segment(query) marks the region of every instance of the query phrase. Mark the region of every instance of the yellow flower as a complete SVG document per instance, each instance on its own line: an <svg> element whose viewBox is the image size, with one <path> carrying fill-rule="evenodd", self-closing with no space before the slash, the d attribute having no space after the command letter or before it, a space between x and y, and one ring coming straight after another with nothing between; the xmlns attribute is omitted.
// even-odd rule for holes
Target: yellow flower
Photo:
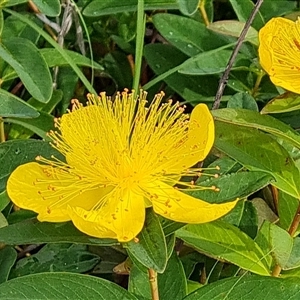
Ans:
<svg viewBox="0 0 300 300"><path fill-rule="evenodd" d="M260 46L259 47L259 56L261 65L270 76L271 81L276 85L296 93L300 93L300 25L299 20L295 22L290 20L278 17L272 19L260 30L259 35Z"/></svg>
<svg viewBox="0 0 300 300"><path fill-rule="evenodd" d="M163 93L157 95L147 109L146 92L143 92L139 99L126 91L116 96L114 102L103 93L98 97L89 94L87 106L83 107L77 100L73 101L73 110L55 122L59 131L50 132L53 146L65 156L66 163L54 158L50 160L39 157L39 163L34 162L19 166L11 175L8 181L7 190L10 197L17 206L37 212L39 221L61 222L71 220L78 229L89 235L101 238L115 238L124 243L136 237L143 227L145 216L145 208L152 206L156 213L175 221L191 223L200 223L212 221L224 215L235 206L236 201L222 204L210 204L186 194L173 186L179 183L191 188L192 183L179 182L181 176L195 176L199 170L188 169L206 157L214 142L214 122L206 105L200 104L195 107L189 121L188 117L178 105L171 102L161 104Z"/></svg>

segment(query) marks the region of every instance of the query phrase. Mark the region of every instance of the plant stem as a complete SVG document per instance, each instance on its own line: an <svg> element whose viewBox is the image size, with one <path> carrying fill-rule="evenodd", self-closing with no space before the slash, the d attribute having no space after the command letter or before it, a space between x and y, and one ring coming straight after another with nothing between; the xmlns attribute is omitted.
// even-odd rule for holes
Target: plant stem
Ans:
<svg viewBox="0 0 300 300"><path fill-rule="evenodd" d="M0 116L0 143L5 142L5 136L4 125L4 121Z"/></svg>
<svg viewBox="0 0 300 300"><path fill-rule="evenodd" d="M297 210L295 214L292 222L288 231L288 232L292 238L296 232L300 222L300 205L299 203ZM277 264L273 269L272 274L272 276L277 277L279 276L281 271L281 267Z"/></svg>
<svg viewBox="0 0 300 300"><path fill-rule="evenodd" d="M157 272L152 269L148 269L149 280L152 297L152 300L159 300L158 286L157 279Z"/></svg>
<svg viewBox="0 0 300 300"><path fill-rule="evenodd" d="M253 9L248 20L247 20L234 49L224 72L220 80L219 84L214 103L212 109L217 109L219 108L222 96L228 80L229 74L239 50L252 23L256 14L257 14L260 7L263 2L263 0L258 0Z"/></svg>
<svg viewBox="0 0 300 300"><path fill-rule="evenodd" d="M256 80L255 85L253 89L251 95L252 93L252 95L254 98L258 90L262 79L265 74L266 73L262 70L261 70L258 75Z"/></svg>
<svg viewBox="0 0 300 300"><path fill-rule="evenodd" d="M207 26L211 23L210 22L207 15L205 8L205 0L201 0L199 5L199 9L205 25Z"/></svg>
<svg viewBox="0 0 300 300"><path fill-rule="evenodd" d="M143 53L144 40L145 28L145 24L146 20L144 12L144 1L142 0L138 0L137 17L137 31L136 38L135 59L134 77L133 82L133 89L137 92L139 88L141 69Z"/></svg>

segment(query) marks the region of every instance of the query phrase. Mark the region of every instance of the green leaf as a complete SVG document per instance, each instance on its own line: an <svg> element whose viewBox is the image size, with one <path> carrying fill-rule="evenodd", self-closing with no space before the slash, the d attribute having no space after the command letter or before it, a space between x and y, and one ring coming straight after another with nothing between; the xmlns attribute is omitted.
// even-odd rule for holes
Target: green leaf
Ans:
<svg viewBox="0 0 300 300"><path fill-rule="evenodd" d="M234 200L232 199L244 198L259 190L270 183L274 177L264 172L256 171L250 172L241 172L224 175L222 175L217 178L212 178L205 181L200 182L199 185L205 187L215 186L221 190L217 192L216 191L207 189L205 190L192 191L188 191L187 193L198 199L203 199L208 202L213 203L221 203Z"/></svg>
<svg viewBox="0 0 300 300"><path fill-rule="evenodd" d="M215 49L225 45L228 43L228 38L223 37L213 32L209 31L205 25L192 19L172 14L158 13L153 16L153 22L156 28L164 38L168 40L171 44L184 53L189 56L193 56L203 52ZM186 3L188 1L183 1Z"/></svg>
<svg viewBox="0 0 300 300"><path fill-rule="evenodd" d="M283 279L271 277L249 276L240 277L227 279L218 281L200 288L191 294L184 298L184 300L219 300L223 299L234 300L242 300L265 299L284 300L297 299L300 295L300 288L299 279L295 279L291 278Z"/></svg>
<svg viewBox="0 0 300 300"><path fill-rule="evenodd" d="M82 72L78 67L63 49L56 41L41 28L27 17L15 11L9 9L5 9L5 11L31 27L33 29L39 34L51 45L60 53L69 64L81 80L84 85L90 93L92 93L97 94L93 87L86 78Z"/></svg>
<svg viewBox="0 0 300 300"><path fill-rule="evenodd" d="M289 234L289 233L275 224L270 223L270 241L271 245L270 245L274 259L278 265L282 268L286 265L289 259L293 246L293 239Z"/></svg>
<svg viewBox="0 0 300 300"><path fill-rule="evenodd" d="M21 222L1 228L0 229L0 242L10 245L32 244L53 243L73 243L104 246L108 246L113 245L117 243L117 241L110 239L99 239L86 235L75 228L71 222L61 223L57 223L39 222L35 219L31 219L26 221Z"/></svg>
<svg viewBox="0 0 300 300"><path fill-rule="evenodd" d="M236 37L236 38L240 37L240 35L246 23L234 20L223 20L215 22L211 23L206 27L209 29L215 32L226 35ZM257 46L258 46L258 32L252 27L250 27L246 35L245 40L246 40L252 43Z"/></svg>
<svg viewBox="0 0 300 300"><path fill-rule="evenodd" d="M35 274L14 279L0 285L0 298L8 300L25 299L67 299L71 300L76 299L86 300L95 299L112 299L133 300L137 300L136 297L117 285L107 280L86 275L67 273L44 273L40 274Z"/></svg>
<svg viewBox="0 0 300 300"><path fill-rule="evenodd" d="M26 102L14 95L0 88L0 96L1 100L0 105L0 116L3 117L12 117L31 118L35 118L39 116L39 112L35 110L36 109L26 103Z"/></svg>
<svg viewBox="0 0 300 300"><path fill-rule="evenodd" d="M150 268L162 274L166 266L168 258L167 255L167 249L165 237L158 217L152 210L148 210L147 213L144 227L138 236L138 242L131 241L123 245L127 248L130 255L131 255L143 265L148 268Z"/></svg>
<svg viewBox="0 0 300 300"><path fill-rule="evenodd" d="M94 0L87 5L83 11L83 15L90 17L95 17L105 15L118 13L122 12L135 11L137 10L137 6L138 0L128 0L124 1L114 0ZM155 10L174 9L178 9L178 4L176 0L165 0L163 1L159 0L144 0L144 10Z"/></svg>
<svg viewBox="0 0 300 300"><path fill-rule="evenodd" d="M273 17L278 17L284 15L293 11L297 10L297 3L293 1L279 0L273 1L275 0L264 0L260 8L260 13L265 17L263 18L267 21Z"/></svg>
<svg viewBox="0 0 300 300"><path fill-rule="evenodd" d="M181 300L186 296L187 292L187 286L185 274L180 260L174 252L170 258L167 265L165 270L162 274L158 274L157 280L158 282L158 288L160 299L164 299ZM134 265L130 273L129 280L129 291L133 293L138 297L142 296L148 299L151 299L151 293L149 283L149 279L146 270L141 270Z"/></svg>
<svg viewBox="0 0 300 300"><path fill-rule="evenodd" d="M5 5L3 7L15 6L16 5L28 2L28 0L5 0L3 4Z"/></svg>
<svg viewBox="0 0 300 300"><path fill-rule="evenodd" d="M242 126L256 128L266 132L274 135L282 139L287 141L296 147L300 149L300 137L299 133L286 124L270 116L262 115L257 112L244 109L232 109L228 108L226 109L214 110L212 112L215 118L220 121L234 124Z"/></svg>
<svg viewBox="0 0 300 300"><path fill-rule="evenodd" d="M39 52L38 48L30 41L28 39L17 37L13 37L6 40L4 44L0 45L0 55L6 62L12 66L20 78L30 94L35 98L42 102L46 102L50 99L52 92L52 79L47 65L45 61Z"/></svg>
<svg viewBox="0 0 300 300"><path fill-rule="evenodd" d="M149 65L157 75L161 75L151 82L147 83L143 88L147 90L150 86L157 82L157 78L166 82L168 86L169 86L180 95L188 102L195 102L199 103L199 99L202 96L206 96L215 95L215 92L218 86L218 81L217 77L211 76L190 76L178 73L178 71L182 65L188 58L188 57L178 50L170 45L158 44L149 44L144 47L144 55Z"/></svg>
<svg viewBox="0 0 300 300"><path fill-rule="evenodd" d="M86 272L90 270L98 263L100 259L98 255L93 254L87 251L87 245L63 244L46 244L42 249L35 254L21 259L17 262L12 271L10 275L10 279L17 277L33 274L45 272L67 272L82 273Z"/></svg>
<svg viewBox="0 0 300 300"><path fill-rule="evenodd" d="M279 191L278 196L278 212L280 225L283 229L287 230L289 229L297 210L299 204L299 200L292 196L282 191Z"/></svg>
<svg viewBox="0 0 300 300"><path fill-rule="evenodd" d="M43 49L39 49L39 51L45 60L49 68L56 66L68 66L69 64L65 59L63 56L61 56L58 50L54 48L41 48ZM96 62L92 61L88 58L76 52L70 50L64 49L63 51L70 57L76 65L90 67L100 70L104 70L104 69L101 65Z"/></svg>
<svg viewBox="0 0 300 300"><path fill-rule="evenodd" d="M190 16L194 14L197 11L200 0L192 0L188 1L182 0L178 0L179 8L182 14Z"/></svg>
<svg viewBox="0 0 300 300"><path fill-rule="evenodd" d="M61 7L60 2L59 0L53 0L49 1L39 0L33 0L34 4L37 6L41 13L47 15L45 16L55 17L59 15L61 11Z"/></svg>
<svg viewBox="0 0 300 300"><path fill-rule="evenodd" d="M295 197L299 198L300 195L298 187L300 186L300 176L299 171L289 153L272 137L253 128L249 128L238 126L232 124L216 121L216 138L215 147L233 158L250 170L259 170L268 173L275 178L276 181L272 184L278 188Z"/></svg>
<svg viewBox="0 0 300 300"><path fill-rule="evenodd" d="M230 108L243 108L248 110L252 110L258 112L258 106L256 102L255 98L248 93L244 92L239 92L241 93L237 93L230 98L227 104L227 107Z"/></svg>
<svg viewBox="0 0 300 300"><path fill-rule="evenodd" d="M251 14L252 11L254 7L254 3L250 0L243 0L243 3L239 0L229 0L237 16L239 21L244 22L246 22ZM252 23L252 25L255 29L259 29L263 26L265 22L260 12L258 11Z"/></svg>
<svg viewBox="0 0 300 300"><path fill-rule="evenodd" d="M190 62L191 63L186 63L183 67L179 69L179 73L190 75L196 75L217 74L225 71L226 66L232 53L232 50L224 50L220 50L218 51L212 50L210 54L206 58L205 60L201 57ZM248 70L249 61L246 55L239 53L236 58L233 65L232 70L243 68L244 70Z"/></svg>
<svg viewBox="0 0 300 300"><path fill-rule="evenodd" d="M285 270L294 269L300 267L300 238L298 237L296 237L293 241L293 246L288 260L283 268Z"/></svg>
<svg viewBox="0 0 300 300"><path fill-rule="evenodd" d="M287 92L285 93L280 95L276 97L270 101L265 105L261 111L262 114L274 113L272 114L290 112L292 111L299 110L300 106L300 95L291 92Z"/></svg>
<svg viewBox="0 0 300 300"><path fill-rule="evenodd" d="M0 272L0 284L1 284L7 281L9 276L10 271L15 262L17 258L17 254L13 247L6 246L6 247L0 250L0 263L1 267Z"/></svg>
<svg viewBox="0 0 300 300"><path fill-rule="evenodd" d="M6 190L4 190L4 191L0 193L0 211L4 211L3 210L10 202L10 200L7 194Z"/></svg>
<svg viewBox="0 0 300 300"><path fill-rule="evenodd" d="M33 119L13 118L7 118L3 120L7 123L11 123L21 125L26 128L30 130L45 140L49 140L49 137L47 136L47 132L54 129L54 117L51 115L47 113L41 111L39 117Z"/></svg>
<svg viewBox="0 0 300 300"><path fill-rule="evenodd" d="M194 225L188 225L176 232L176 236L178 237L193 248L199 251L219 259L228 261L244 269L260 275L269 276L270 271L266 262L265 255L258 245L248 236L233 225L220 221L216 221L208 223Z"/></svg>

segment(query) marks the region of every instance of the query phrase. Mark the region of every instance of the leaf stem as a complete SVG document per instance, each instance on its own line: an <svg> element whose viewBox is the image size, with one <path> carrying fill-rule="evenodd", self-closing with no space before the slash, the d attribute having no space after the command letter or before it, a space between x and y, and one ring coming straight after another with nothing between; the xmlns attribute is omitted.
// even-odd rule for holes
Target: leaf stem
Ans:
<svg viewBox="0 0 300 300"><path fill-rule="evenodd" d="M141 67L142 63L143 51L144 42L145 26L146 20L144 12L144 0L140 0L138 1L137 14L137 29L136 38L135 59L134 75L133 84L133 89L138 92L140 81Z"/></svg>
<svg viewBox="0 0 300 300"><path fill-rule="evenodd" d="M4 126L4 122L3 118L0 117L0 143L6 142L5 141L5 135Z"/></svg>
<svg viewBox="0 0 300 300"><path fill-rule="evenodd" d="M152 297L152 300L159 300L158 286L157 279L157 272L152 269L148 269L149 280Z"/></svg>
<svg viewBox="0 0 300 300"><path fill-rule="evenodd" d="M261 81L265 74L265 73L262 69L257 76L256 81L251 93L254 98L255 96L258 91Z"/></svg>
<svg viewBox="0 0 300 300"><path fill-rule="evenodd" d="M208 26L210 23L210 21L209 21L205 7L205 2L206 2L205 0L201 0L199 4L199 9L205 25Z"/></svg>
<svg viewBox="0 0 300 300"><path fill-rule="evenodd" d="M292 238L293 237L297 230L299 226L300 222L300 205L299 203L297 210L295 214L292 222L288 231L288 232ZM282 269L281 268L278 264L276 264L272 272L272 276L277 277L279 276Z"/></svg>
<svg viewBox="0 0 300 300"><path fill-rule="evenodd" d="M252 11L248 20L247 20L234 49L229 60L225 70L219 82L219 84L214 103L212 109L218 109L220 105L221 99L227 83L231 69L238 53L240 48L241 47L247 33L255 17L258 12L260 7L263 2L263 0L258 0L255 5Z"/></svg>

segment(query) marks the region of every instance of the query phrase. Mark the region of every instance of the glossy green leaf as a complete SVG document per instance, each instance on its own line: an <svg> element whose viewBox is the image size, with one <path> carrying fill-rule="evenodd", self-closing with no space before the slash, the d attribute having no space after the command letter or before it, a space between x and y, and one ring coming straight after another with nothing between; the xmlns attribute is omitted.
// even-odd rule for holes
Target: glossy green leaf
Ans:
<svg viewBox="0 0 300 300"><path fill-rule="evenodd" d="M259 190L273 181L273 177L270 175L263 172L255 171L250 172L241 172L224 175L222 175L217 178L212 178L198 184L201 186L206 187L215 186L221 190L217 192L209 189L196 191L189 191L188 194L190 194L194 197L199 199L203 199L208 202L213 203L222 203L227 201L231 201L238 198L244 198Z"/></svg>
<svg viewBox="0 0 300 300"><path fill-rule="evenodd" d="M17 254L14 248L9 246L7 246L0 250L0 263L1 267L0 270L0 284L1 284L7 281L10 273L11 269L15 263L15 262L17 258Z"/></svg>
<svg viewBox="0 0 300 300"><path fill-rule="evenodd" d="M272 184L278 188L295 197L300 198L300 193L299 189L300 183L300 176L299 171L294 162L287 151L270 136L256 129L243 127L223 122L216 121L216 139L215 146L220 150L233 158L250 170L258 170L269 173L276 179Z"/></svg>
<svg viewBox="0 0 300 300"><path fill-rule="evenodd" d="M193 56L202 52L212 50L228 44L228 39L221 36L207 29L205 25L190 18L179 16L174 14L158 13L153 16L153 22L156 28L160 33L166 39L173 45L178 49L184 53L189 56Z"/></svg>
<svg viewBox="0 0 300 300"><path fill-rule="evenodd" d="M283 279L271 277L249 276L242 277L237 277L218 281L200 288L191 294L184 298L184 300L220 300L224 299L231 300L244 300L263 299L286 300L297 299L300 295L300 287L299 280L293 279L294 278Z"/></svg>
<svg viewBox="0 0 300 300"><path fill-rule="evenodd" d="M234 20L222 20L215 22L211 23L206 27L209 29L215 32L226 35L231 36L238 38L240 35L246 23ZM252 27L250 27L246 35L245 40L246 40L252 43L257 46L258 44L258 32Z"/></svg>
<svg viewBox="0 0 300 300"><path fill-rule="evenodd" d="M45 273L26 276L14 279L0 285L0 298L8 300L25 299L64 299L68 300L79 299L83 300L98 299L112 299L133 300L137 300L137 298L119 286L107 280L86 275L67 273L61 273Z"/></svg>
<svg viewBox="0 0 300 300"><path fill-rule="evenodd" d="M65 59L55 48L41 48L43 49L39 49L39 51L45 60L49 68L56 66L68 66L69 64ZM93 62L88 58L76 52L64 49L64 50L70 58L76 65L83 66L92 67L99 70L104 70L104 68L98 63L93 61Z"/></svg>
<svg viewBox="0 0 300 300"><path fill-rule="evenodd" d="M186 63L183 67L179 69L179 73L190 75L197 75L216 74L224 72L232 52L232 50L223 50L217 51L213 50L206 58L205 60L201 57L190 62L191 63ZM248 58L244 55L240 53L236 58L233 65L232 70L240 68L246 70L248 69L247 65L249 65Z"/></svg>
<svg viewBox="0 0 300 300"><path fill-rule="evenodd" d="M229 0L237 16L239 21L244 22L246 22L251 14L252 11L254 7L254 3L250 0L243 0L243 3L239 0ZM263 26L265 22L263 17L259 11L258 11L252 23L253 27L258 30L259 29Z"/></svg>
<svg viewBox="0 0 300 300"><path fill-rule="evenodd" d="M86 235L75 228L71 222L61 223L57 223L39 222L35 219L31 219L26 221L20 222L6 227L0 228L0 242L10 245L32 244L53 243L73 243L94 245L105 246L113 245L117 243L117 241L110 239L99 239Z"/></svg>
<svg viewBox="0 0 300 300"><path fill-rule="evenodd" d="M35 108L29 105L24 101L18 97L2 89L0 89L0 96L1 100L0 105L0 116L3 117L10 117L31 118L35 118L39 116L39 112L36 111Z"/></svg>
<svg viewBox="0 0 300 300"><path fill-rule="evenodd" d="M124 1L114 0L94 0L87 5L83 11L83 15L90 17L95 17L105 15L118 13L122 12L135 11L137 10L137 6L138 0L128 0ZM178 4L176 0L144 0L144 9L147 10L175 9L178 9Z"/></svg>
<svg viewBox="0 0 300 300"><path fill-rule="evenodd" d="M42 138L49 141L49 137L47 136L47 132L54 129L54 118L53 116L49 114L44 112L40 112L40 116L36 118L32 119L13 118L9 118L5 119L5 122L10 123L21 125L26 128L30 130Z"/></svg>
<svg viewBox="0 0 300 300"><path fill-rule="evenodd" d="M300 137L299 133L292 128L286 124L270 116L262 115L257 112L244 109L232 109L228 108L226 109L214 110L212 113L216 119L221 121L230 123L242 126L256 128L266 132L274 135L282 139L287 141L296 147L300 148Z"/></svg>
<svg viewBox="0 0 300 300"><path fill-rule="evenodd" d="M45 16L55 17L59 15L61 10L61 5L59 0L43 1L45 0L32 0L34 3L38 8L42 14L47 15Z"/></svg>
<svg viewBox="0 0 300 300"><path fill-rule="evenodd" d="M162 274L166 266L168 258L167 255L167 249L165 237L158 217L153 211L149 210L148 209L147 213L144 227L137 237L139 241L131 241L123 245L127 248L127 252L143 265L148 268L154 269L154 270Z"/></svg>
<svg viewBox="0 0 300 300"><path fill-rule="evenodd" d="M0 57L5 60L8 64L12 66L20 78L30 94L37 99L42 102L46 102L50 99L52 92L52 78L49 70L47 65L45 61L39 52L38 48L29 40L24 38L14 37L7 40L6 39L4 44L0 45Z"/></svg>
<svg viewBox="0 0 300 300"><path fill-rule="evenodd" d="M270 101L265 105L261 111L262 114L272 114L289 112L293 111L298 110L300 109L300 96L291 92L287 92L283 94L276 97Z"/></svg>
<svg viewBox="0 0 300 300"><path fill-rule="evenodd" d="M65 244L58 244L47 244L40 250L36 253L18 260L12 271L10 275L10 279L17 277L33 274L45 272L65 272L82 273L86 272L90 270L98 263L100 259L98 255L93 254L87 251L87 245Z"/></svg>
<svg viewBox="0 0 300 300"><path fill-rule="evenodd" d="M220 221L216 221L204 224L188 225L176 232L176 236L178 237L193 248L214 258L228 261L244 269L260 275L269 276L270 271L266 262L265 255L258 245L248 236L236 227L227 223Z"/></svg>

